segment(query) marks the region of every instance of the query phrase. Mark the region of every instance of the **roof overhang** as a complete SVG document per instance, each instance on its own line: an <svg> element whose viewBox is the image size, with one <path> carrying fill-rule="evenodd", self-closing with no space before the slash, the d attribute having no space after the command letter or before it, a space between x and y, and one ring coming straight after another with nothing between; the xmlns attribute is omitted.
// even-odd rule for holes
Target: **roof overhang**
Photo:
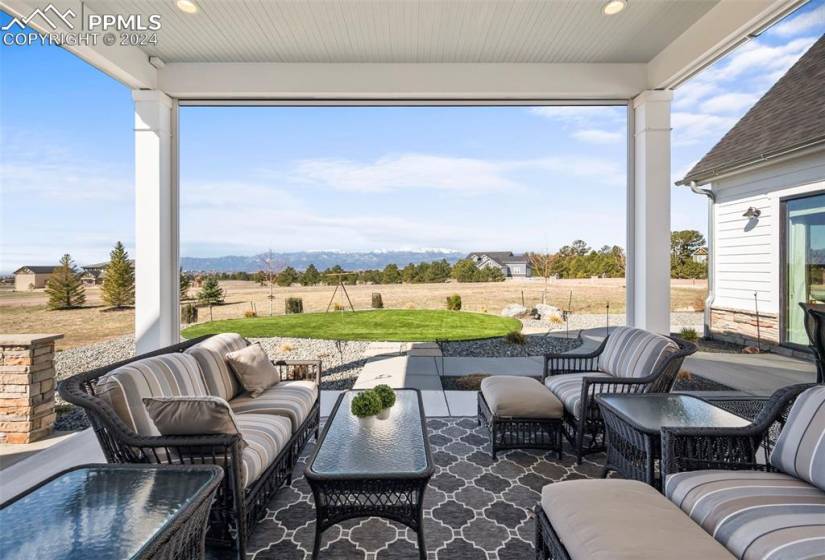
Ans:
<svg viewBox="0 0 825 560"><path fill-rule="evenodd" d="M676 186L703 186L728 177L746 172L766 166L780 163L821 152L825 152L825 135L823 137L774 152L768 152L749 159L731 163L697 174L687 176L675 182Z"/></svg>
<svg viewBox="0 0 825 560"><path fill-rule="evenodd" d="M522 13L518 25L493 16L487 25L494 30L507 25L506 34L497 36L501 46L482 48L465 35L465 44L449 43L457 33L448 26L474 15L463 14L460 20L450 11L459 5L443 0L425 4L412 0L378 5L383 13L398 5L413 11L382 15L392 24L400 23L400 31L362 39L359 53L371 55L369 62L332 60L336 53L328 53L327 60L301 60L301 53L326 41L305 31L318 23L317 13L309 12L282 13L268 29L235 5L211 0L198 0L204 15L210 11L228 19L219 36L212 35L204 19L189 19L174 10L166 14L171 29L166 40L197 43L202 51L169 49L169 56L186 53L186 60L149 64L153 49L133 46L78 45L65 48L132 89L158 89L180 100L473 100L626 100L647 89L672 89L801 4L803 0L705 0L700 10L694 0L631 2L626 12L611 19L601 15L601 2L547 4L528 2L514 8L512 2L492 0L484 5L494 15L498 9L577 10L577 14L531 21L529 12ZM149 14L158 9L170 10L174 3L142 3L101 0L53 0L56 7L112 13ZM367 29L364 8L346 1L331 3L343 16L322 21L330 38L347 37L353 28ZM253 62L242 61L278 38L299 53L286 62L266 59L266 52ZM26 17L43 3L35 0L0 0L0 7L14 16ZM422 29L406 38L404 23L415 9L434 10L432 20L417 24ZM656 24L642 19L635 23L647 32L633 32L634 17L657 8ZM273 2L246 6L245 10L288 7L286 2ZM610 39L611 51L596 55L592 49ZM595 10L596 16L587 12L587 26L577 25L584 10ZM49 32L38 18L29 24L40 32ZM442 58L424 45L450 52ZM681 9L688 10L693 17L684 24ZM475 51L490 60L468 60ZM549 36L555 41L553 50L544 48ZM397 51L407 48L407 54L401 63ZM233 62L233 49L245 49ZM670 30L665 38L660 29Z"/></svg>

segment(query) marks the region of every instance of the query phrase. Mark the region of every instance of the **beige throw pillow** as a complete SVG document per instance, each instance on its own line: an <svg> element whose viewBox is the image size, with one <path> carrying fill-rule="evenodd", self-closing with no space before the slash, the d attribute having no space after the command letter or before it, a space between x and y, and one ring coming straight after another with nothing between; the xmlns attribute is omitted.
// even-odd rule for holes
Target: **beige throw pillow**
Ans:
<svg viewBox="0 0 825 560"><path fill-rule="evenodd" d="M254 399L266 389L278 383L280 379L280 374L258 342L239 350L226 354L225 358L241 383Z"/></svg>
<svg viewBox="0 0 825 560"><path fill-rule="evenodd" d="M240 433L233 413L227 401L219 397L211 396L178 396L176 397L149 397L142 399L149 415L160 434L169 436L227 434L236 434Z"/></svg>

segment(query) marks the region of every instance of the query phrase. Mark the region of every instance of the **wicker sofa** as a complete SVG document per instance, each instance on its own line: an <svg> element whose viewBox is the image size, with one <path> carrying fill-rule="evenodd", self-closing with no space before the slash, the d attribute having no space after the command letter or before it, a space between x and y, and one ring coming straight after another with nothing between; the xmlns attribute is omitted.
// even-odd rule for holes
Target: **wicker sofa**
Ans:
<svg viewBox="0 0 825 560"><path fill-rule="evenodd" d="M604 450L604 422L594 396L601 393L668 393L675 381L685 358L696 351L696 344L673 337L667 337L639 329L627 327L618 327L607 337L595 351L587 354L547 354L544 359L543 382L564 405L564 435L575 448L578 463L584 454Z"/></svg>
<svg viewBox="0 0 825 560"><path fill-rule="evenodd" d="M561 482L544 487L541 502L536 509L536 557L557 560L595 557L607 550L610 558L738 559L820 558L825 548L825 385L798 385L778 390L765 404L760 414L749 427L730 429L663 429L663 450L666 481L663 495L641 482L614 479ZM766 448L770 431L778 425L783 427L774 447ZM769 460L759 461L764 451Z"/></svg>
<svg viewBox="0 0 825 560"><path fill-rule="evenodd" d="M66 401L84 408L109 463L216 464L223 468L225 475L211 511L207 542L214 545L235 547L243 558L248 534L266 510L266 504L283 483L289 481L300 452L313 432L317 438L320 418L319 391L321 361L274 361L282 380L254 399L245 392L224 359L225 354L246 347L250 343L236 333L202 337L71 377L59 384L59 392ZM235 416L239 434L162 436L149 418L142 398L173 396L215 396L226 400Z"/></svg>

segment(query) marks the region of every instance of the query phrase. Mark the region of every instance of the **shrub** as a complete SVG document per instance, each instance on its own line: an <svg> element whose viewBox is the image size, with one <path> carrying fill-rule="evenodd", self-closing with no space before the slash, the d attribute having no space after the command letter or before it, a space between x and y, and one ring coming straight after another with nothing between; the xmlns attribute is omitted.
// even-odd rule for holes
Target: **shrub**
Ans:
<svg viewBox="0 0 825 560"><path fill-rule="evenodd" d="M285 299L285 314L296 314L303 313L303 303L301 298L292 297Z"/></svg>
<svg viewBox="0 0 825 560"><path fill-rule="evenodd" d="M189 324L198 322L198 308L194 304L190 303L183 306L181 310L181 321L185 324Z"/></svg>
<svg viewBox="0 0 825 560"><path fill-rule="evenodd" d="M460 311L462 307L462 300L460 294L454 294L446 298L447 305L447 309L453 311Z"/></svg>
<svg viewBox="0 0 825 560"><path fill-rule="evenodd" d="M371 307L374 309L383 309L384 305L383 304L382 295L379 293L372 293L371 300Z"/></svg>
<svg viewBox="0 0 825 560"><path fill-rule="evenodd" d="M506 342L511 344L522 345L526 344L527 340L525 335L519 331L510 331L505 337Z"/></svg>
<svg viewBox="0 0 825 560"><path fill-rule="evenodd" d="M410 310L416 309L416 307L415 303L411 302L409 302L405 304L404 308Z"/></svg>
<svg viewBox="0 0 825 560"><path fill-rule="evenodd" d="M374 390L366 390L353 397L351 404L351 412L358 417L366 417L378 414L382 409L382 400Z"/></svg>
<svg viewBox="0 0 825 560"><path fill-rule="evenodd" d="M489 374L475 373L458 377L455 381L456 386L461 390L480 390L481 381L490 376Z"/></svg>
<svg viewBox="0 0 825 560"><path fill-rule="evenodd" d="M247 318L253 318L257 317L257 313L255 311L251 310L246 310L244 314L244 317Z"/></svg>
<svg viewBox="0 0 825 560"><path fill-rule="evenodd" d="M392 407L396 400L396 396L394 390L386 384L381 384L376 386L373 390L378 396L380 399L382 404L382 408L386 409L387 408Z"/></svg>
<svg viewBox="0 0 825 560"><path fill-rule="evenodd" d="M697 332L694 328L685 327L680 330L680 337L688 341L694 342L699 339Z"/></svg>
<svg viewBox="0 0 825 560"><path fill-rule="evenodd" d="M335 303L333 307L334 311L343 311L344 309L344 308L341 304L337 303Z"/></svg>

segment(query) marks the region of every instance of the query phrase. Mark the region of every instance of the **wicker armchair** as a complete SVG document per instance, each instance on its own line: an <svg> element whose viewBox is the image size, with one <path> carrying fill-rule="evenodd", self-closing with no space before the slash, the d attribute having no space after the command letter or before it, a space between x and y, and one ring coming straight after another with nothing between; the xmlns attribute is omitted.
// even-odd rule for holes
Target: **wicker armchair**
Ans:
<svg viewBox="0 0 825 560"><path fill-rule="evenodd" d="M804 326L810 342L810 348L815 358L817 370L816 383L825 383L825 305L819 304L811 304L799 303L805 314Z"/></svg>
<svg viewBox="0 0 825 560"><path fill-rule="evenodd" d="M593 377L584 377L581 384L580 409L578 416L566 406L564 410L564 435L575 449L579 464L584 455L604 450L604 422L595 395L602 393L666 393L671 390L685 358L695 352L697 348L695 344L675 337L669 337L678 346L678 350L672 353L645 377L621 377L605 376L599 372L599 358L604 351L610 337L608 336L595 351L585 354L549 354L545 356L542 382L546 383L548 377L570 374L594 373Z"/></svg>
<svg viewBox="0 0 825 560"><path fill-rule="evenodd" d="M142 436L131 430L107 402L96 395L98 379L119 367L145 358L184 351L208 338L204 336L74 376L61 382L57 390L65 400L84 409L108 462L115 463L194 464L215 464L224 468L224 476L210 513L207 542L212 545L237 548L242 558L245 554L247 537L255 524L266 513L266 505L284 482L290 482L292 471L305 444L313 433L317 439L320 420L319 397L315 402L306 418L277 456L258 478L244 488L241 461L243 447L240 435L162 436ZM282 381L306 379L314 381L320 387L321 361L273 361L280 373Z"/></svg>
<svg viewBox="0 0 825 560"><path fill-rule="evenodd" d="M767 401L759 400L763 406L750 425L742 428L662 428L662 481L670 474L687 471L715 469L730 470L755 470L768 471L775 470L769 465L768 458L776 438L784 425L795 399L805 390L815 384L799 384L778 389ZM760 449L764 454L763 460L759 460Z"/></svg>

